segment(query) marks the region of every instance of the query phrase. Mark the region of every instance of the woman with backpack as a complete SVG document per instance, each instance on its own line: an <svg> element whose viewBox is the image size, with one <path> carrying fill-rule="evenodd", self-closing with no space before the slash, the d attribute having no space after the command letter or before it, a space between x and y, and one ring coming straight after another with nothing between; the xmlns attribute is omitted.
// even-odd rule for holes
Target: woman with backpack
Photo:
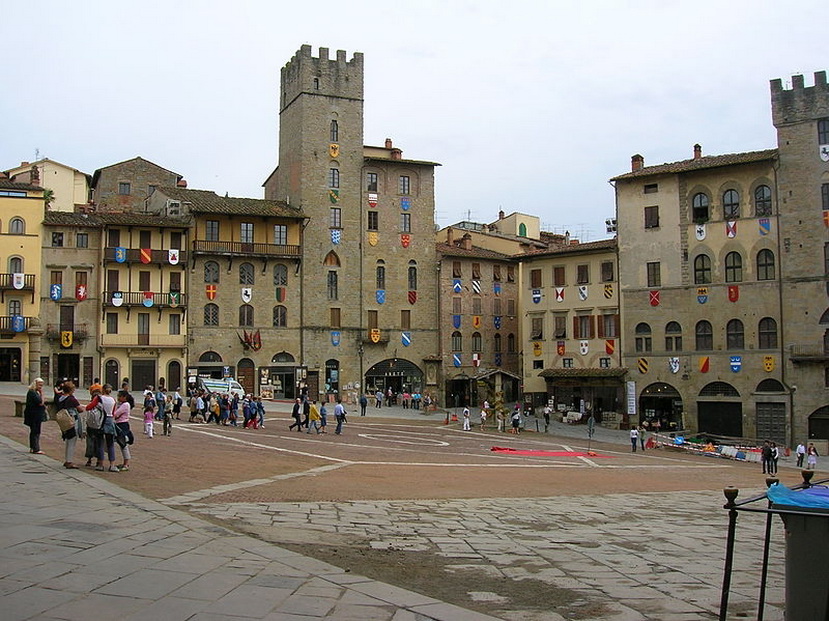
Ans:
<svg viewBox="0 0 829 621"><path fill-rule="evenodd" d="M106 458L109 463L108 472L120 472L115 465L115 436L117 432L113 416L116 404L114 399L111 395L112 387L109 383L104 385L96 384L90 387L90 393L95 395L92 401L86 406L87 416L86 422L90 433L95 439L94 445L97 462L95 471L105 471L104 462Z"/></svg>

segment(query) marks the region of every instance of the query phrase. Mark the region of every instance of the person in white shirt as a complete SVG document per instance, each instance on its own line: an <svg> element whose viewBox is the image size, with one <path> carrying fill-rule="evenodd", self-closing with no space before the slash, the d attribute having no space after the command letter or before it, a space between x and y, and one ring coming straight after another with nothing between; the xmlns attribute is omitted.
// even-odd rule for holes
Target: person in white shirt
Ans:
<svg viewBox="0 0 829 621"><path fill-rule="evenodd" d="M462 414L463 420L463 430L471 430L470 421L470 411L468 407L464 407Z"/></svg>

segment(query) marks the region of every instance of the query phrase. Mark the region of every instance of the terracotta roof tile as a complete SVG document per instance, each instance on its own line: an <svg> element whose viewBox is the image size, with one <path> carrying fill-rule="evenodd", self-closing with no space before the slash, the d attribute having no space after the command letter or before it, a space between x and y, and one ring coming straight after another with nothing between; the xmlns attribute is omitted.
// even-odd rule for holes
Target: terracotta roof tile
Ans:
<svg viewBox="0 0 829 621"><path fill-rule="evenodd" d="M22 190L41 191L45 190L42 187L26 183L13 182L6 179L0 179L0 188Z"/></svg>
<svg viewBox="0 0 829 621"><path fill-rule="evenodd" d="M445 256L454 256L461 257L478 258L496 260L511 261L515 260L513 256L490 250L477 247L473 247L468 250L461 247L444 243L436 243L436 251Z"/></svg>
<svg viewBox="0 0 829 621"><path fill-rule="evenodd" d="M562 245L554 245L546 249L531 250L517 256L524 258L545 257L576 253L584 252L585 253L606 250L610 250L615 251L617 244L616 238L601 240L590 242L585 242L576 244Z"/></svg>
<svg viewBox="0 0 829 621"><path fill-rule="evenodd" d="M709 156L646 167L611 178L612 181L666 174L673 174L705 169L758 162L776 158L778 152L776 148L767 150L710 156Z"/></svg>
<svg viewBox="0 0 829 621"><path fill-rule="evenodd" d="M294 218L304 218L303 210L289 206L286 202L261 199L229 197L222 197L211 191L179 188L173 187L158 187L156 191L170 198L186 203L189 210L194 213L211 213L237 215L251 215L274 216Z"/></svg>

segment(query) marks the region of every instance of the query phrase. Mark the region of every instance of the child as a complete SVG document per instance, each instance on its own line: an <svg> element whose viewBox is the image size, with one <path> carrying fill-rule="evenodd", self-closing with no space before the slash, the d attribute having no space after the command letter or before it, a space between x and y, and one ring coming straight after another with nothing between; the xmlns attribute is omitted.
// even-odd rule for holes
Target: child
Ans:
<svg viewBox="0 0 829 621"><path fill-rule="evenodd" d="M153 438L153 433L154 429L153 424L156 407L156 402L151 392L145 396L143 410L144 408L144 434L148 436L149 439Z"/></svg>

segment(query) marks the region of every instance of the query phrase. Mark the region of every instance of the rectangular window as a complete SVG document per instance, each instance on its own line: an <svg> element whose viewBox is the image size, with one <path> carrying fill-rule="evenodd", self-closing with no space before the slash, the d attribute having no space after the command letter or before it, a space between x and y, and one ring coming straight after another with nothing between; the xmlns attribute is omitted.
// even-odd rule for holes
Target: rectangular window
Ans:
<svg viewBox="0 0 829 621"><path fill-rule="evenodd" d="M50 276L50 284L57 284L62 285L62 279L63 271L51 271Z"/></svg>
<svg viewBox="0 0 829 621"><path fill-rule="evenodd" d="M826 184L822 184L821 188L822 210L829 210L829 183L824 183Z"/></svg>
<svg viewBox="0 0 829 621"><path fill-rule="evenodd" d="M567 313L558 313L554 315L554 337L558 339L563 339L567 338Z"/></svg>
<svg viewBox="0 0 829 621"><path fill-rule="evenodd" d="M337 271L333 270L329 270L327 277L327 284L328 300L338 300L338 276Z"/></svg>
<svg viewBox="0 0 829 621"><path fill-rule="evenodd" d="M148 271L139 271L139 290L143 292L151 291L150 290L151 273Z"/></svg>
<svg viewBox="0 0 829 621"><path fill-rule="evenodd" d="M84 271L79 271L75 273L76 287L81 286L85 288L88 286L88 272Z"/></svg>
<svg viewBox="0 0 829 621"><path fill-rule="evenodd" d="M368 172L366 178L367 187L367 191L372 192L378 192L378 177L377 173L372 172Z"/></svg>
<svg viewBox="0 0 829 621"><path fill-rule="evenodd" d="M106 313L106 334L118 334L118 313Z"/></svg>
<svg viewBox="0 0 829 621"><path fill-rule="evenodd" d="M610 282L614 280L614 263L611 261L601 262L601 276L602 282Z"/></svg>
<svg viewBox="0 0 829 621"><path fill-rule="evenodd" d="M340 187L340 173L338 168L333 167L329 169L329 173L328 180L329 188L335 188L335 189Z"/></svg>
<svg viewBox="0 0 829 621"><path fill-rule="evenodd" d="M573 358L563 358L562 363L563 368L573 368L574 364L572 363L574 362Z"/></svg>
<svg viewBox="0 0 829 621"><path fill-rule="evenodd" d="M599 326L600 331L599 336L601 338L615 338L619 336L619 314L602 314L600 320L601 322Z"/></svg>
<svg viewBox="0 0 829 621"><path fill-rule="evenodd" d="M329 308L329 315L330 317L329 322L331 328L341 328L341 308Z"/></svg>
<svg viewBox="0 0 829 621"><path fill-rule="evenodd" d="M335 207L330 209L330 220L329 224L330 228L341 228L342 223L341 218L341 209Z"/></svg>
<svg viewBox="0 0 829 621"><path fill-rule="evenodd" d="M180 232L174 232L176 231L170 233L170 249L176 249L181 250L182 248L183 234Z"/></svg>
<svg viewBox="0 0 829 621"><path fill-rule="evenodd" d="M474 279L478 279L478 281L481 277L481 264L477 262L473 262L472 265L472 278Z"/></svg>
<svg viewBox="0 0 829 621"><path fill-rule="evenodd" d="M177 313L169 315L169 335L181 335L181 315Z"/></svg>
<svg viewBox="0 0 829 621"><path fill-rule="evenodd" d="M538 340L543 339L543 317L532 317L531 319L530 340Z"/></svg>
<svg viewBox="0 0 829 621"><path fill-rule="evenodd" d="M649 262L646 264L647 276L647 287L657 287L661 286L661 264L658 262Z"/></svg>
<svg viewBox="0 0 829 621"><path fill-rule="evenodd" d="M658 206L650 206L644 208L644 225L646 229L651 228L659 228L659 210Z"/></svg>
<svg viewBox="0 0 829 621"><path fill-rule="evenodd" d="M493 300L493 309L492 311L493 315L498 316L502 315L502 299L496 296Z"/></svg>
<svg viewBox="0 0 829 621"><path fill-rule="evenodd" d="M399 194L406 195L410 194L410 176L399 176Z"/></svg>
<svg viewBox="0 0 829 621"><path fill-rule="evenodd" d="M544 369L544 365L543 360L533 360L533 367L531 367L535 370L542 370Z"/></svg>
<svg viewBox="0 0 829 621"><path fill-rule="evenodd" d="M818 145L825 145L829 144L829 119L822 119L818 121L817 125L818 133Z"/></svg>
<svg viewBox="0 0 829 621"><path fill-rule="evenodd" d="M63 247L64 243L64 233L60 232L52 232L52 247Z"/></svg>
<svg viewBox="0 0 829 621"><path fill-rule="evenodd" d="M589 265L577 265L577 284L589 284Z"/></svg>
<svg viewBox="0 0 829 621"><path fill-rule="evenodd" d="M108 247L120 247L120 235L121 231L118 229L109 229L107 235L108 243Z"/></svg>
<svg viewBox="0 0 829 621"><path fill-rule="evenodd" d="M462 276L462 265L460 261L453 261L453 274L452 274L454 278L461 278Z"/></svg>
<svg viewBox="0 0 829 621"><path fill-rule="evenodd" d="M181 277L182 273L179 271L169 272L169 288L171 292L181 292Z"/></svg>
<svg viewBox="0 0 829 621"><path fill-rule="evenodd" d="M501 281L501 266L496 264L497 265L493 265L493 281Z"/></svg>
<svg viewBox="0 0 829 621"><path fill-rule="evenodd" d="M554 285L558 287L564 286L566 285L565 270L565 266L558 266L553 268L553 273Z"/></svg>
<svg viewBox="0 0 829 621"><path fill-rule="evenodd" d="M152 231L143 230L139 232L139 247L147 249L152 247Z"/></svg>
<svg viewBox="0 0 829 621"><path fill-rule="evenodd" d="M219 221L211 220L207 220L205 223L205 241L219 241Z"/></svg>
<svg viewBox="0 0 829 621"><path fill-rule="evenodd" d="M401 310L401 330L406 331L411 329L411 310Z"/></svg>
<svg viewBox="0 0 829 621"><path fill-rule="evenodd" d="M120 274L118 270L107 270L107 291L110 293L120 290L119 283L119 276Z"/></svg>
<svg viewBox="0 0 829 621"><path fill-rule="evenodd" d="M514 317L516 314L516 300L514 299L508 299L507 302L507 315L510 316Z"/></svg>
<svg viewBox="0 0 829 621"><path fill-rule="evenodd" d="M246 243L250 244L254 242L254 224L250 222L241 222L240 225L240 240L242 243Z"/></svg>
<svg viewBox="0 0 829 621"><path fill-rule="evenodd" d="M147 194L148 196L152 195L155 190L157 186L153 184L148 184L147 190Z"/></svg>
<svg viewBox="0 0 829 621"><path fill-rule="evenodd" d="M371 231L375 231L379 230L379 213L376 211L367 211L367 229Z"/></svg>
<svg viewBox="0 0 829 621"><path fill-rule="evenodd" d="M603 357L599 359L600 365L599 369L600 368L604 368L606 369L611 368L611 359L609 358Z"/></svg>
<svg viewBox="0 0 829 621"><path fill-rule="evenodd" d="M591 339L595 337L594 332L594 317L591 315L577 315L574 319L574 338L581 339Z"/></svg>
<svg viewBox="0 0 829 621"><path fill-rule="evenodd" d="M462 314L462 298L458 297L452 297L452 312L454 315L458 315Z"/></svg>
<svg viewBox="0 0 829 621"><path fill-rule="evenodd" d="M644 193L647 194L657 193L658 191L658 185L657 183L653 183L651 184L645 184L644 187Z"/></svg>
<svg viewBox="0 0 829 621"><path fill-rule="evenodd" d="M378 328L378 311L374 310L368 310L367 313L367 324L369 329L374 329Z"/></svg>
<svg viewBox="0 0 829 621"><path fill-rule="evenodd" d="M287 245L288 241L288 227L285 225L274 225L274 239L273 243L276 245Z"/></svg>
<svg viewBox="0 0 829 621"><path fill-rule="evenodd" d="M76 248L88 248L89 242L88 233L83 232L83 233L79 232L76 236Z"/></svg>
<svg viewBox="0 0 829 621"><path fill-rule="evenodd" d="M481 297L472 297L472 315L482 315L482 301Z"/></svg>
<svg viewBox="0 0 829 621"><path fill-rule="evenodd" d="M532 269L530 273L530 282L531 288L540 288L542 285L542 278L541 273L543 272L539 269Z"/></svg>
<svg viewBox="0 0 829 621"><path fill-rule="evenodd" d="M401 213L400 228L401 232L411 232L411 213Z"/></svg>
<svg viewBox="0 0 829 621"><path fill-rule="evenodd" d="M131 184L128 182L119 182L118 187L118 195L131 195Z"/></svg>
<svg viewBox="0 0 829 621"><path fill-rule="evenodd" d="M507 267L507 282L511 282L509 283L515 282L515 266L509 265Z"/></svg>

